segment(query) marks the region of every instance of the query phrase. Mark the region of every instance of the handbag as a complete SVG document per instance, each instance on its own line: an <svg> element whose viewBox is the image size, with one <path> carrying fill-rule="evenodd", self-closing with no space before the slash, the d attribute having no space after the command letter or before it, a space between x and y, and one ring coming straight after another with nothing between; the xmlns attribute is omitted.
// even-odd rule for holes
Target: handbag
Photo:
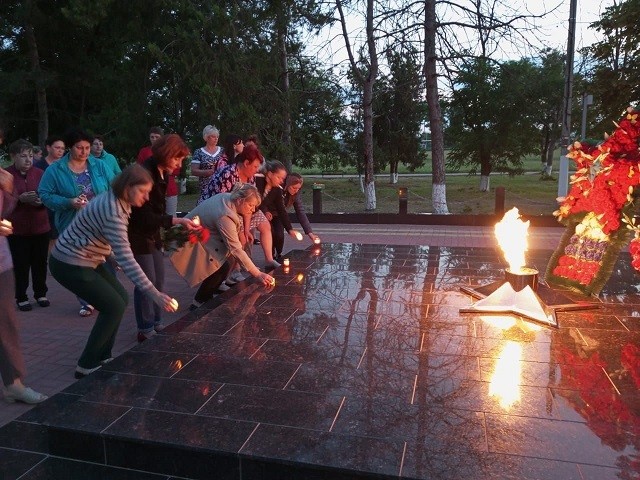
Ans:
<svg viewBox="0 0 640 480"><path fill-rule="evenodd" d="M183 277L191 288L199 284L205 279L214 273L221 267L222 263L212 255L208 251L200 242L191 243L187 242L183 247L178 250L173 252L169 258L179 275Z"/></svg>

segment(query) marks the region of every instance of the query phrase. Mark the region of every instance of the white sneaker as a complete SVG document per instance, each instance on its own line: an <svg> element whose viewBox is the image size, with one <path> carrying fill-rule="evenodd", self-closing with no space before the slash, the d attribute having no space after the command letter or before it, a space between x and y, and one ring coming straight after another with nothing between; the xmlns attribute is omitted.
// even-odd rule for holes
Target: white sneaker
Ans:
<svg viewBox="0 0 640 480"><path fill-rule="evenodd" d="M231 287L225 283L224 282L216 289L219 290L221 292L223 292L228 291Z"/></svg>
<svg viewBox="0 0 640 480"><path fill-rule="evenodd" d="M234 285L239 282L240 282L244 281L246 277L244 273L240 271L236 271L232 273L231 273L225 282L228 286Z"/></svg>

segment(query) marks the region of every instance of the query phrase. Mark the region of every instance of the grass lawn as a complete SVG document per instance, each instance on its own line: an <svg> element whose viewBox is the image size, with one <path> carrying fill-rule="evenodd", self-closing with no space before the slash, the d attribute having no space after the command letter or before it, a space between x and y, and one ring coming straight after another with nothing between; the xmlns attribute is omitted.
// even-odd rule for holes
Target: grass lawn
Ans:
<svg viewBox="0 0 640 480"><path fill-rule="evenodd" d="M479 192L480 176L450 175L446 177L448 207L451 214L493 214L495 207L495 189L500 186L505 188L505 208L518 207L521 213L529 215L550 215L557 207L557 181L541 181L539 175L524 175L512 177L505 175L491 175L490 192ZM365 213L364 194L360 191L358 178L307 178L302 191L304 205L308 212L312 213L312 186L314 182L324 184L322 200L323 213ZM398 200L397 191L400 186L408 188L408 213L432 213L431 193L432 189L430 177L401 177L398 184L390 185L387 177L377 177L376 184L377 209L374 213L398 213ZM179 210L187 211L194 207L198 194L179 196Z"/></svg>

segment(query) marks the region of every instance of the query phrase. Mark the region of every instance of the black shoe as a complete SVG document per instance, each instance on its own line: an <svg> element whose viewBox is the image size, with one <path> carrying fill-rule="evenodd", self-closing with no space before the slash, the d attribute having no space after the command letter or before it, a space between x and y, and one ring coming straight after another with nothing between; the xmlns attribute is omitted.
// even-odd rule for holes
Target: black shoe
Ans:
<svg viewBox="0 0 640 480"><path fill-rule="evenodd" d="M28 301L25 301L21 302L17 302L18 309L21 311L30 311L32 310L32 306Z"/></svg>
<svg viewBox="0 0 640 480"><path fill-rule="evenodd" d="M45 296L37 298L37 304L41 307L48 307L50 306L50 302Z"/></svg>
<svg viewBox="0 0 640 480"><path fill-rule="evenodd" d="M261 245L261 241L258 239L254 239L253 244L256 245Z"/></svg>

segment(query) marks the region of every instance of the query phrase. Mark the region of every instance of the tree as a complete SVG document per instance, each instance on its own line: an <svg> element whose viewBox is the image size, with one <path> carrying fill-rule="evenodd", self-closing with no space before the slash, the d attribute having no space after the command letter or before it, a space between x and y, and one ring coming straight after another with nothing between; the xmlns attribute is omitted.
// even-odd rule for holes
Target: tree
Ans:
<svg viewBox="0 0 640 480"><path fill-rule="evenodd" d="M590 27L603 34L604 39L581 51L590 58L590 67L585 74L588 79L587 88L594 98L594 106L591 111L600 112L595 119L596 136L600 137L606 132L611 130L613 123L618 120L621 113L630 103L637 101L640 97L640 85L638 81L640 77L640 25L637 20L640 16L640 0L627 0L606 8L599 21L592 23Z"/></svg>
<svg viewBox="0 0 640 480"><path fill-rule="evenodd" d="M507 62L498 65L487 59L479 59L469 62L468 66L460 72L448 109L450 124L447 133L452 146L449 156L451 167L459 168L464 165L471 166L474 174L479 168L481 177L480 191L489 191L489 176L493 170L512 174L521 173L522 161L523 156L534 151L538 145L536 132L531 121L532 113L535 109L533 99L528 91L528 79L532 77L535 68L530 61Z"/></svg>
<svg viewBox="0 0 640 480"><path fill-rule="evenodd" d="M365 37L366 47L362 49L362 62L356 62L352 46L352 40L349 35L342 0L336 0L336 6L349 59L351 73L358 82L362 90L364 176L365 210L375 210L376 206L375 178L374 174L373 111L373 91L378 72L378 55L376 47L374 20L374 0L366 0L365 29L366 33Z"/></svg>
<svg viewBox="0 0 640 480"><path fill-rule="evenodd" d="M410 45L404 48L387 52L387 63L389 67L389 75L376 84L374 106L374 111L378 112L374 118L374 136L376 144L379 148L381 154L376 156L376 165L383 169L388 163L390 174L390 183L398 183L398 167L401 162L412 170L423 165L425 152L420 148L420 132L426 112L426 106L421 97L423 86L418 54Z"/></svg>

